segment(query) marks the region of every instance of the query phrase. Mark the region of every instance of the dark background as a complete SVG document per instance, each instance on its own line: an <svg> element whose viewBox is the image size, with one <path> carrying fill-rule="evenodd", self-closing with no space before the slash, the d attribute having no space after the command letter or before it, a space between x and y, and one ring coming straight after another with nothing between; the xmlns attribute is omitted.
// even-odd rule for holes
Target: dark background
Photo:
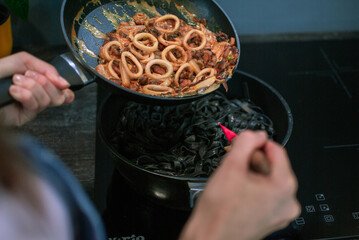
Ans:
<svg viewBox="0 0 359 240"><path fill-rule="evenodd" d="M220 0L215 1L226 11L233 22L241 38L251 36L278 34L305 34L332 33L354 31L359 31L359 1L355 0L303 0L299 1L295 0ZM26 22L13 16L14 46L35 45L61 45L65 43L60 29L60 12L62 0L53 0L49 1L39 0L30 0L29 20ZM0 0L0 3L5 1Z"/></svg>

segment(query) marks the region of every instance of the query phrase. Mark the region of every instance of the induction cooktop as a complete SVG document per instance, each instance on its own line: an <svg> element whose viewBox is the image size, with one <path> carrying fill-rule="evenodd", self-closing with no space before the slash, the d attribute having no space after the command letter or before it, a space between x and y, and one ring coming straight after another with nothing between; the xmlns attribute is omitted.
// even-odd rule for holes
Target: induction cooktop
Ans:
<svg viewBox="0 0 359 240"><path fill-rule="evenodd" d="M270 235L266 239L359 239L359 79L359 40L333 40L286 42L241 43L241 59L238 68L265 81L274 87L284 98L292 111L294 122L293 131L286 148L299 183L298 198L302 206L302 214L286 228ZM100 210L104 212L105 222L109 230L109 237L113 239L175 239L190 212L172 212L146 203L146 199L138 198L125 187L115 183L121 181L114 170L113 164L99 139L97 137L95 180L95 200ZM174 233L170 235L158 235L154 238L150 235L165 229ZM163 228L153 223L161 219L166 221L167 227ZM99 102L106 93L99 87ZM144 215L135 214L138 209L147 209ZM143 226L147 220L153 226ZM169 218L169 214L177 218Z"/></svg>
<svg viewBox="0 0 359 240"><path fill-rule="evenodd" d="M292 135L286 147L299 182L298 198L302 206L302 214L286 229L271 236L270 239L335 239L354 238L359 236L359 111L358 92L359 88L359 40L343 40L341 41L317 41L290 43L272 43L250 44L242 48L242 61L239 67L255 74L269 83L280 92L287 101L293 113L294 123Z"/></svg>

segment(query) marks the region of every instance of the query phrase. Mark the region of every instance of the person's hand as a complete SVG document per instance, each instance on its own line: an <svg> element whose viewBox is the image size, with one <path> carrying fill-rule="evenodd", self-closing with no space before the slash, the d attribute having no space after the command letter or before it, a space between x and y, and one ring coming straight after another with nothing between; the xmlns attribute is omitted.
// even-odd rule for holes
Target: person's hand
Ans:
<svg viewBox="0 0 359 240"><path fill-rule="evenodd" d="M20 52L1 59L0 60L0 78L11 76L13 76L13 85L10 86L9 91L10 94L17 102L6 106L0 109L0 123L7 126L20 126L29 121L35 118L38 113L48 107L71 103L74 99L74 94L69 88L68 90L69 85L67 81L61 77L53 66L25 52Z"/></svg>
<svg viewBox="0 0 359 240"><path fill-rule="evenodd" d="M201 239L206 240L239 239L243 240L252 239L261 239L269 234L286 226L300 214L300 205L296 198L297 184L297 180L291 168L289 160L286 152L280 145L272 141L268 140L266 133L262 131L258 132L244 131L239 136L232 140L232 148L227 154L218 168L210 178L204 191L198 200L191 216L184 228L180 237L181 240L197 240ZM250 157L256 149L261 149L267 156L271 169L271 173L267 176L255 173L249 168Z"/></svg>

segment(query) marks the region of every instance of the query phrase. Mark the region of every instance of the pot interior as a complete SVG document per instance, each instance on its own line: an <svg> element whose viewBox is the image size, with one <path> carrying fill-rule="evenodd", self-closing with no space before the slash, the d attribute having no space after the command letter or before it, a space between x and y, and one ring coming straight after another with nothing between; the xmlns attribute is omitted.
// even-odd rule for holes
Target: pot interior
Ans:
<svg viewBox="0 0 359 240"><path fill-rule="evenodd" d="M129 115L121 115L120 113L129 102L115 95L110 95L103 103L99 110L97 123L100 135L105 144L108 148L115 160L130 166L137 170L162 177L179 179L184 180L206 180L208 176L205 174L197 174L178 175L164 171L153 170L151 159L146 159L147 168L137 164L129 159L129 155L135 152L141 151L142 146L146 147L146 145L153 146L153 150L157 155L161 153L161 147L167 144L171 146L177 143L181 144L189 139L184 139L180 137L177 139L175 135L169 136L154 134L155 139L151 139L146 135L141 136L143 129L150 128L152 123L147 126L141 126L141 112L134 111L143 111L139 108L133 108L133 117L137 118L129 125L120 131L122 135L127 134L134 134L127 132L132 126L133 131L137 131L139 136L138 140L131 143L126 147L122 144L116 144L114 133L118 132L119 122L124 122ZM274 131L269 133L273 140L284 146L288 141L292 132L293 120L290 109L283 97L273 88L261 80L249 74L243 72L237 71L234 75L232 80L228 82L229 91L227 92L223 89L217 90L225 95L227 99L240 99L249 100L262 110L264 115L270 119ZM174 163L163 163L163 168L176 167ZM189 107L189 105L178 106L180 110L179 115L185 112L184 108ZM211 149L203 149L195 154L207 154ZM174 127L168 130L168 133L175 132L181 128ZM230 112L224 112L220 114L226 116L227 122ZM178 119L180 127L183 119L181 115ZM256 126L247 126L245 128L258 129ZM153 121L157 121L161 116L155 116ZM164 136L165 140L157 138L159 136ZM154 144L156 141L160 143L158 147ZM216 122L214 122L216 128L220 129ZM196 145L196 141L190 143ZM155 107L151 106L152 112ZM237 131L242 129L231 129ZM160 109L165 107L158 106ZM133 103L134 107L137 103ZM207 97L213 97L212 95ZM132 141L132 139L127 140Z"/></svg>

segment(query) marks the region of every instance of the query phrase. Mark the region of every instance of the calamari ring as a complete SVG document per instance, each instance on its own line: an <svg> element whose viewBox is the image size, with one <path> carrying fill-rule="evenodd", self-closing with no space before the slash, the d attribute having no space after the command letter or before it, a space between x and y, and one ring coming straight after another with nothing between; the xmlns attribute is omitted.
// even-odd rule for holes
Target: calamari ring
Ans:
<svg viewBox="0 0 359 240"><path fill-rule="evenodd" d="M167 57L167 53L168 54L172 61L178 61L178 57L177 59L173 54L171 55L170 56L171 50L179 50L182 56L181 59L180 57L181 62L173 62L169 61L171 63L176 66L178 66L182 63L187 62L188 58L188 56L185 50L180 46L175 45L171 45L167 47L162 51L161 56L162 59L168 61Z"/></svg>
<svg viewBox="0 0 359 240"><path fill-rule="evenodd" d="M120 79L120 77L116 71L115 71L113 67L114 65L115 60L117 63L118 61L118 68L120 71L121 65L120 67L121 63L120 60L116 59L114 59L110 61L107 66L107 70L108 72L111 76L112 77L118 79Z"/></svg>
<svg viewBox="0 0 359 240"><path fill-rule="evenodd" d="M148 77L155 79L163 79L167 78L171 76L173 72L173 67L171 63L165 60L159 59L154 59L147 63L147 64L145 68L145 71ZM166 73L162 75L154 73L151 72L151 67L155 64L156 64L166 67L167 71Z"/></svg>
<svg viewBox="0 0 359 240"><path fill-rule="evenodd" d="M192 67L189 63L186 63L182 65L177 71L174 79L174 83L177 88L179 85L179 78L181 73L187 68L189 68L191 72L193 72L193 68Z"/></svg>
<svg viewBox="0 0 359 240"><path fill-rule="evenodd" d="M202 89L207 88L214 84L216 81L216 77L214 76L211 77L206 79L205 80L198 83L192 88L196 89L198 91Z"/></svg>
<svg viewBox="0 0 359 240"><path fill-rule="evenodd" d="M142 55L136 48L133 44L134 43L130 43L129 46L129 48L132 54L139 59L142 60L148 59L151 55L151 54L146 55Z"/></svg>
<svg viewBox="0 0 359 240"><path fill-rule="evenodd" d="M153 51L149 57L145 59L140 61L142 63L147 63L155 58L155 55Z"/></svg>
<svg viewBox="0 0 359 240"><path fill-rule="evenodd" d="M132 17L136 24L140 25L144 25L147 20L149 19L148 15L144 14L146 13L141 13L137 12L139 13L135 13L133 17Z"/></svg>
<svg viewBox="0 0 359 240"><path fill-rule="evenodd" d="M160 95L165 95L169 94L174 93L174 89L170 87L166 86L161 86L152 84L148 84L148 85L143 86L142 91L143 89L143 93L151 95L159 96Z"/></svg>
<svg viewBox="0 0 359 240"><path fill-rule="evenodd" d="M133 39L133 43L138 49L146 51L153 52L157 50L158 48L158 41L156 37L149 33L139 33L135 35ZM153 46L147 46L143 43L142 43L138 40L145 38L149 39L153 42Z"/></svg>
<svg viewBox="0 0 359 240"><path fill-rule="evenodd" d="M204 48L207 42L207 40L205 34L201 31L197 29L192 29L192 30L188 32L185 36L183 40L183 45L187 50L191 50L194 51L199 50ZM197 47L191 47L188 45L188 41L193 33L197 33L201 38L202 39L201 44Z"/></svg>
<svg viewBox="0 0 359 240"><path fill-rule="evenodd" d="M197 74L194 80L193 79L193 83L196 83L200 78L201 77L205 74L209 73L209 77L208 75L207 78L214 76L217 72L214 68L206 68L202 70L198 73Z"/></svg>
<svg viewBox="0 0 359 240"><path fill-rule="evenodd" d="M108 72L108 71L107 67L108 63L104 64L100 64L95 67L95 71L99 73L102 76L108 79L112 78L111 77L111 76Z"/></svg>
<svg viewBox="0 0 359 240"><path fill-rule="evenodd" d="M154 23L154 27L159 31L162 33L173 33L178 30L178 29L180 26L180 22L178 17L174 15L170 14L166 14L156 19ZM175 21L175 25L173 29L171 30L166 29L162 28L160 28L157 26L159 22L166 20L169 20L167 19L171 19Z"/></svg>
<svg viewBox="0 0 359 240"><path fill-rule="evenodd" d="M192 67L195 73L198 74L201 70L201 68L200 67L194 59L193 58L190 62L189 60L189 63Z"/></svg>
<svg viewBox="0 0 359 240"><path fill-rule="evenodd" d="M218 61L221 61L225 50L226 50L226 46L229 46L229 43L225 42L221 42L213 46L212 51L213 52L214 52Z"/></svg>
<svg viewBox="0 0 359 240"><path fill-rule="evenodd" d="M138 78L143 74L143 69L141 64L134 55L130 52L126 51L127 52L123 52L121 55L122 64L124 69L127 74L131 79ZM130 58L133 62L137 68L137 73L134 73L130 70L126 60L126 57Z"/></svg>
<svg viewBox="0 0 359 240"><path fill-rule="evenodd" d="M121 76L122 84L125 88L126 87L130 86L130 78L126 72L124 66L123 62L122 64L121 62L120 68Z"/></svg>
<svg viewBox="0 0 359 240"><path fill-rule="evenodd" d="M160 86L164 86L169 87L172 83L173 82L169 79L167 79L163 81L160 85Z"/></svg>
<svg viewBox="0 0 359 240"><path fill-rule="evenodd" d="M140 25L134 25L136 26L130 25L126 25L120 24L116 32L120 37L122 34L122 33L129 37L134 35L140 31L145 30L146 28L146 26ZM121 23L123 23L122 21Z"/></svg>
<svg viewBox="0 0 359 240"><path fill-rule="evenodd" d="M164 39L164 34L161 34L158 38L159 42L165 46L176 45L180 46L182 43L181 39L179 38L175 38L175 41L171 41L167 40Z"/></svg>
<svg viewBox="0 0 359 240"><path fill-rule="evenodd" d="M100 49L100 54L102 55L105 60L110 61L114 59L116 58L114 57L109 54L109 50L112 46L116 46L120 48L121 49L123 48L122 44L118 41L111 41L107 43L102 47Z"/></svg>

